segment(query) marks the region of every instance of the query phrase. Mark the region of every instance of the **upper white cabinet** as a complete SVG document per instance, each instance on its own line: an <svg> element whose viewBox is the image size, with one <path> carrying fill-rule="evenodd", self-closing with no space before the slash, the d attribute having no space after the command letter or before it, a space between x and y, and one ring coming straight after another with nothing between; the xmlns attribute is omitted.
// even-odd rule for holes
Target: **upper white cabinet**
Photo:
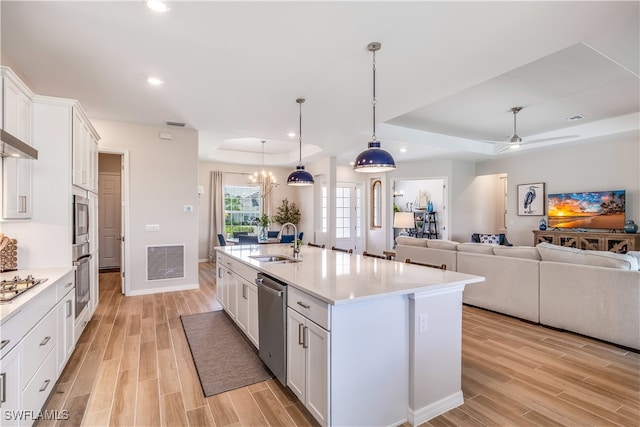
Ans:
<svg viewBox="0 0 640 427"><path fill-rule="evenodd" d="M4 157L2 161L2 219L19 219L32 218L32 160L28 159L12 157ZM2 128L7 132L28 144L32 144L32 95L27 87L9 70L2 68Z"/></svg>
<svg viewBox="0 0 640 427"><path fill-rule="evenodd" d="M72 130L72 143L73 163L72 182L73 184L89 191L96 192L98 184L97 179L98 175L97 168L98 144L98 136L91 126L88 120L80 108L74 106L73 111Z"/></svg>

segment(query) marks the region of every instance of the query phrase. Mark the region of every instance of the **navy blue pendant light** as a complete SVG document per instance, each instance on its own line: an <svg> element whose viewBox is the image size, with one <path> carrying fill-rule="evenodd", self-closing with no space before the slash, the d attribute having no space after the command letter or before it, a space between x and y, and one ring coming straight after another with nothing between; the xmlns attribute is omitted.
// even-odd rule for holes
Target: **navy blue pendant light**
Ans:
<svg viewBox="0 0 640 427"><path fill-rule="evenodd" d="M314 185L314 181L313 177L310 173L306 171L301 161L301 146L302 134L301 136L302 128L302 114L301 110L302 104L306 100L303 98L299 98L295 100L299 105L299 163L295 171L290 173L287 179L287 185L294 186L309 186Z"/></svg>
<svg viewBox="0 0 640 427"><path fill-rule="evenodd" d="M373 99L372 103L373 115L373 132L372 139L368 144L368 149L359 154L354 164L353 169L357 172L376 173L389 171L396 168L394 160L390 153L380 148L381 146L380 142L376 140L375 128L376 122L375 110L376 106L375 82L376 74L375 52L381 49L381 43L377 42L372 42L368 44L367 49L373 53Z"/></svg>

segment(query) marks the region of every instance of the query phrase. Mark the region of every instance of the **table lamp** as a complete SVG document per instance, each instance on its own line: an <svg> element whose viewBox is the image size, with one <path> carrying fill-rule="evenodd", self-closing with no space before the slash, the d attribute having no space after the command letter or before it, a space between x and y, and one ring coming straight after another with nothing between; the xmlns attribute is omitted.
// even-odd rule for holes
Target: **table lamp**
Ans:
<svg viewBox="0 0 640 427"><path fill-rule="evenodd" d="M409 235L407 229L411 229L414 228L414 216L412 212L395 212L394 216L394 220L393 227L398 228L404 229L400 233L400 235Z"/></svg>

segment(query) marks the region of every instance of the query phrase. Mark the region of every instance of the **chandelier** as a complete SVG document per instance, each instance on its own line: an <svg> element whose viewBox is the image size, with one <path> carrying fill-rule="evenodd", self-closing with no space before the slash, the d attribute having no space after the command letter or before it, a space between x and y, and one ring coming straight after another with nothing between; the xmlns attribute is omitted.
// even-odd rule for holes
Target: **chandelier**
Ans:
<svg viewBox="0 0 640 427"><path fill-rule="evenodd" d="M262 167L260 172L254 172L249 178L249 184L256 185L260 187L260 197L263 199L269 195L279 184L276 182L276 178L271 171L267 172L264 165L264 148L266 141L261 141L262 145Z"/></svg>

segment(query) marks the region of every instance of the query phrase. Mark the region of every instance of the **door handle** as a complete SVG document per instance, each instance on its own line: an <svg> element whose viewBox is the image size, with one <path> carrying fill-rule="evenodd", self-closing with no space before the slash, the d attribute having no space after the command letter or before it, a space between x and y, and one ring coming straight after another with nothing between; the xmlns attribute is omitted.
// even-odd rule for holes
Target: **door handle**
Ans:
<svg viewBox="0 0 640 427"><path fill-rule="evenodd" d="M67 305L67 318L71 317L72 313L72 300L68 300L66 301Z"/></svg>
<svg viewBox="0 0 640 427"><path fill-rule="evenodd" d="M0 350L2 350L5 346L9 344L10 340L11 339L5 339L7 340L2 340L0 343Z"/></svg>
<svg viewBox="0 0 640 427"><path fill-rule="evenodd" d="M297 301L297 304L301 306L306 309L309 309L311 305L305 304L301 301Z"/></svg>
<svg viewBox="0 0 640 427"><path fill-rule="evenodd" d="M308 348L308 327L305 326L304 328L303 337L303 348Z"/></svg>
<svg viewBox="0 0 640 427"><path fill-rule="evenodd" d="M6 402L6 373L4 372L0 374L0 403L2 403Z"/></svg>
<svg viewBox="0 0 640 427"><path fill-rule="evenodd" d="M300 323L299 326L299 345L304 345L304 325Z"/></svg>
<svg viewBox="0 0 640 427"><path fill-rule="evenodd" d="M51 381L51 380L48 379L44 381L43 385L39 390L39 392L42 392L46 390Z"/></svg>
<svg viewBox="0 0 640 427"><path fill-rule="evenodd" d="M49 342L51 338L50 336L46 336L40 344L40 346L44 346Z"/></svg>

